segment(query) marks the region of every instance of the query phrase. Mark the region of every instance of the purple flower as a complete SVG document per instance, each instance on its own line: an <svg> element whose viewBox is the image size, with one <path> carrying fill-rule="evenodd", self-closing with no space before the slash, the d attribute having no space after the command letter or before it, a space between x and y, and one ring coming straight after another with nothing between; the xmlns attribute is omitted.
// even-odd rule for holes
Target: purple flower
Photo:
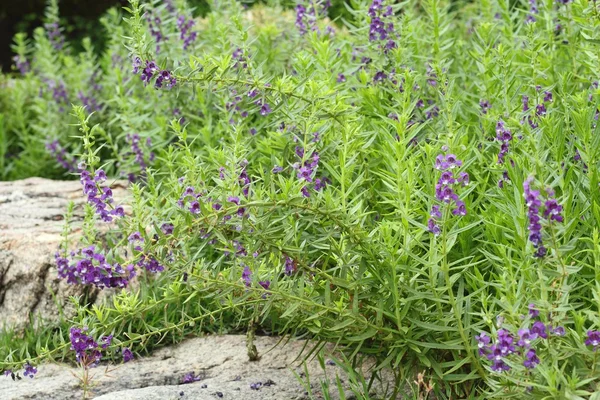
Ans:
<svg viewBox="0 0 600 400"><path fill-rule="evenodd" d="M243 271L242 274L242 279L247 287L250 287L251 285L251 277L252 273L248 266L245 266Z"/></svg>
<svg viewBox="0 0 600 400"><path fill-rule="evenodd" d="M546 115L547 111L547 110L544 104L538 104L536 107L536 116L542 116Z"/></svg>
<svg viewBox="0 0 600 400"><path fill-rule="evenodd" d="M501 143L501 147L500 151L498 155L498 164L504 164L505 157L509 150L510 143L513 137L511 132L505 126L503 120L499 120L496 126L496 139Z"/></svg>
<svg viewBox="0 0 600 400"><path fill-rule="evenodd" d="M268 290L270 289L270 281L259 281L259 284L263 289Z"/></svg>
<svg viewBox="0 0 600 400"><path fill-rule="evenodd" d="M510 367L502 360L500 359L498 360L494 360L492 364L491 369L496 372L501 372L510 371Z"/></svg>
<svg viewBox="0 0 600 400"><path fill-rule="evenodd" d="M156 273L161 272L164 270L164 266L155 258L152 256L147 255L143 255L142 259L137 263L138 266L145 269L149 272L152 273Z"/></svg>
<svg viewBox="0 0 600 400"><path fill-rule="evenodd" d="M193 214L199 214L200 212L200 205L198 201L194 201L190 203L189 211Z"/></svg>
<svg viewBox="0 0 600 400"><path fill-rule="evenodd" d="M386 73L382 71L378 71L375 75L373 79L374 83L378 83L382 82L387 79L387 75Z"/></svg>
<svg viewBox="0 0 600 400"><path fill-rule="evenodd" d="M100 183L106 180L106 175L103 170L97 170L95 176L92 178L91 174L85 169L80 171L80 181L83 186L83 191L86 196L87 194L87 200L95 209L97 214L100 215L101 219L106 222L111 222L114 216L120 217L124 216L124 210L120 205L112 209L114 210L109 210L108 206L113 203L111 188L104 188L100 186Z"/></svg>
<svg viewBox="0 0 600 400"><path fill-rule="evenodd" d="M132 265L124 269L118 263L112 264L108 263L104 255L96 251L94 245L87 248L74 253L71 260L61 257L59 253L55 253L55 259L57 266L59 279L67 279L67 284L75 284L92 285L101 289L106 288L124 288L135 275L135 271Z"/></svg>
<svg viewBox="0 0 600 400"><path fill-rule="evenodd" d="M33 367L30 363L26 363L24 366L24 371L23 375L26 377L34 378L34 376L38 373L37 368Z"/></svg>
<svg viewBox="0 0 600 400"><path fill-rule="evenodd" d="M264 102L261 104L260 111L260 115L262 116L266 116L272 112L272 111L268 103Z"/></svg>
<svg viewBox="0 0 600 400"><path fill-rule="evenodd" d="M526 328L518 330L519 341L517 343L519 346L528 348L530 346L530 342L538 337L538 334Z"/></svg>
<svg viewBox="0 0 600 400"><path fill-rule="evenodd" d="M297 269L297 261L287 256L285 258L285 274L289 276L291 276Z"/></svg>
<svg viewBox="0 0 600 400"><path fill-rule="evenodd" d="M140 145L141 139L139 135L135 133L136 134L127 134L125 138L131 147L131 151L125 155L134 155L135 163L139 166L141 171L142 177L144 177L146 172L147 167L146 156L144 151ZM147 138L146 143L145 142L146 147L150 147L151 143L150 138ZM149 157L148 157L151 162L154 158L154 153L150 152ZM131 178L130 176L130 181L134 182L136 179L133 173Z"/></svg>
<svg viewBox="0 0 600 400"><path fill-rule="evenodd" d="M540 361L536 354L535 350L534 349L530 349L526 352L525 357L526 357L523 363L523 364L526 368L531 369L535 368L536 365L540 363Z"/></svg>
<svg viewBox="0 0 600 400"><path fill-rule="evenodd" d="M456 200L455 205L456 203L456 207L452 210L452 214L454 215L461 216L465 216L467 213L465 203L459 200Z"/></svg>
<svg viewBox="0 0 600 400"><path fill-rule="evenodd" d="M13 57L13 61L15 62L15 68L18 69L21 74L22 75L26 75L28 71L29 73L30 67L30 65L26 58L19 55L17 55Z"/></svg>
<svg viewBox="0 0 600 400"><path fill-rule="evenodd" d="M129 348L122 348L122 352L123 362L126 363L133 360L134 358L134 356L132 352Z"/></svg>
<svg viewBox="0 0 600 400"><path fill-rule="evenodd" d="M588 346L593 346L593 351L597 351L597 350L600 345L600 331L590 330L588 330L587 334L587 338L585 341L585 345Z"/></svg>
<svg viewBox="0 0 600 400"><path fill-rule="evenodd" d="M195 382L201 380L201 378L200 377L195 375L195 372L192 371L184 375L184 376L182 379L182 384L187 384Z"/></svg>
<svg viewBox="0 0 600 400"><path fill-rule="evenodd" d="M551 198L545 202L545 209L543 214L545 218L549 217L550 221L563 222L563 218L561 214L560 214L563 208L555 199Z"/></svg>
<svg viewBox="0 0 600 400"><path fill-rule="evenodd" d="M346 78L344 74L340 73L339 73L337 77L337 83L342 83L346 82Z"/></svg>
<svg viewBox="0 0 600 400"><path fill-rule="evenodd" d="M539 310L536 309L534 303L530 303L528 307L528 312L530 317L534 318L538 316L539 314Z"/></svg>
<svg viewBox="0 0 600 400"><path fill-rule="evenodd" d="M328 185L326 184L330 184L332 182L326 177L322 178L319 178L315 179L315 183L314 187L315 191L319 191L323 189Z"/></svg>
<svg viewBox="0 0 600 400"><path fill-rule="evenodd" d="M566 332L565 333L565 328L561 326L558 326L552 330L552 333L557 336L564 336Z"/></svg>
<svg viewBox="0 0 600 400"><path fill-rule="evenodd" d="M141 66L142 66L142 62L141 58L136 56L133 60L132 63L132 68L133 66L132 73L134 74L138 74Z"/></svg>
<svg viewBox="0 0 600 400"><path fill-rule="evenodd" d="M532 335L535 334L540 337L546 339L547 339L548 335L547 334L547 330L546 326L543 322L539 321L536 321L532 326L530 331Z"/></svg>
<svg viewBox="0 0 600 400"><path fill-rule="evenodd" d="M173 233L174 229L174 225L170 223L163 223L160 228L164 235L170 235Z"/></svg>
<svg viewBox="0 0 600 400"><path fill-rule="evenodd" d="M195 24L193 19L186 20L185 16L180 15L177 20L177 26L180 31L180 38L183 42L183 49L185 50L194 42L197 37L197 32L191 30Z"/></svg>
<svg viewBox="0 0 600 400"><path fill-rule="evenodd" d="M111 344L113 337L113 335L110 335L106 336L102 336L100 340L102 349L106 349Z"/></svg>
<svg viewBox="0 0 600 400"><path fill-rule="evenodd" d="M170 89L176 85L176 78L172 76L171 72L166 70L161 70L163 71L160 71L157 77L155 84L155 88L159 89L163 87L163 83L168 89Z"/></svg>
<svg viewBox="0 0 600 400"><path fill-rule="evenodd" d="M59 165L70 172L74 172L77 170L76 165L76 161L72 156L68 155L66 149L60 146L58 139L53 141L48 142L45 147L51 155L55 158Z"/></svg>
<svg viewBox="0 0 600 400"><path fill-rule="evenodd" d="M480 107L481 107L481 111L483 114L487 114L488 110L492 109L491 108L491 105L489 101L485 100L481 100L479 103Z"/></svg>
<svg viewBox="0 0 600 400"><path fill-rule="evenodd" d="M441 229L440 228L437 224L435 220L432 218L431 217L428 221L428 231L432 233L437 236L438 235L441 233Z"/></svg>
<svg viewBox="0 0 600 400"><path fill-rule="evenodd" d="M481 333L480 335L476 335L475 338L476 339L478 343L479 355L482 356L487 354L489 350L489 346L491 342L491 338L485 333Z"/></svg>
<svg viewBox="0 0 600 400"><path fill-rule="evenodd" d="M58 22L53 22L44 24L45 29L49 40L52 46L56 50L60 50L64 47L65 43L65 39L63 35L59 26Z"/></svg>
<svg viewBox="0 0 600 400"><path fill-rule="evenodd" d="M315 31L319 34L321 34L316 24L317 20L317 16L321 16L326 15L327 10L331 4L330 0L315 0L313 1L300 3L295 7L296 15L296 19L295 24L301 35L305 35L309 31ZM328 27L326 34L330 34L332 29Z"/></svg>
<svg viewBox="0 0 600 400"><path fill-rule="evenodd" d="M275 174L279 173L283 171L283 168L281 166L277 166L277 165L273 167L272 172L274 174Z"/></svg>
<svg viewBox="0 0 600 400"><path fill-rule="evenodd" d="M128 238L128 240L130 243L137 242L144 242L144 238L142 237L141 233L136 231L137 232L132 233Z"/></svg>
<svg viewBox="0 0 600 400"><path fill-rule="evenodd" d="M71 344L71 350L76 351L76 360L84 366L84 368L93 367L97 365L101 359L101 355L98 344L92 337L85 334L83 329L72 327L71 326L69 336Z"/></svg>
<svg viewBox="0 0 600 400"><path fill-rule="evenodd" d="M154 75L156 73L159 71L158 67L154 61L146 61L146 64L142 71L141 75L140 76L141 79L144 83L146 85L150 82Z"/></svg>
<svg viewBox="0 0 600 400"><path fill-rule="evenodd" d="M542 228L539 209L541 205L540 192L536 190L531 189L531 184L533 181L533 177L528 177L523 184L526 204L528 208L528 215L529 223L528 227L529 233L529 239L537 250L535 254L536 257L542 257L546 254L546 250L542 243Z"/></svg>

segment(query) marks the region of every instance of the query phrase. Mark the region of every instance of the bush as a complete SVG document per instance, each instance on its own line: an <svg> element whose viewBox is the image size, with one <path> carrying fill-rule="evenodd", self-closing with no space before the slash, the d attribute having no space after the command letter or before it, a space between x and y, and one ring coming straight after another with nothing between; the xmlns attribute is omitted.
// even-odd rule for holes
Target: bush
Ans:
<svg viewBox="0 0 600 400"><path fill-rule="evenodd" d="M85 232L79 244L67 240L57 255L59 274L71 283L123 288L107 305L80 308L73 324L88 327L91 337L114 336L103 357L117 361L111 349L125 348L141 354L160 344L208 331L257 330L315 338L318 343L335 342L356 359L358 351L377 357L379 368L392 367L401 383L424 369L439 398L594 398L599 374L595 367L600 338L598 264L600 258L598 168L598 36L600 21L596 4L587 0L529 3L527 9L509 7L504 0L454 6L443 0L352 3L353 24L338 28L325 18L325 2L301 3L292 12L275 6L244 10L232 1L223 1L204 18L195 22L183 1L131 1L123 24L117 10L102 19L111 35L109 47L99 61L93 58L89 42L78 56L61 47L57 27L37 30L32 44L18 35L15 48L25 73L3 90L4 148L4 179L40 173L50 162L43 144L59 159L51 175L72 171L80 177L89 202ZM35 345L31 331L11 346L21 351L0 350L0 368L11 369L53 357L70 358L67 321L53 333L43 327L44 345ZM125 216L104 188L105 175L132 180L132 212ZM117 221L100 244L92 221ZM80 91L73 113L73 125L66 124L69 105ZM49 23L57 14L49 7Z"/></svg>

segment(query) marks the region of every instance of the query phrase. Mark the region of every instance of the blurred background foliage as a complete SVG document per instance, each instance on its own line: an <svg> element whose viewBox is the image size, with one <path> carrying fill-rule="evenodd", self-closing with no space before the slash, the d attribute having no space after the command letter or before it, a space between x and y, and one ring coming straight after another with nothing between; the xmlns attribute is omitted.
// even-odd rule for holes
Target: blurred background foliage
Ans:
<svg viewBox="0 0 600 400"><path fill-rule="evenodd" d="M115 6L122 6L126 4L127 0L59 0L61 25L67 38L77 51L81 51L81 40L85 37L89 37L94 45L95 50L99 52L104 48L105 34L99 21L99 17L108 9ZM0 0L0 67L5 72L10 72L12 54L10 48L14 35L19 32L26 32L30 36L35 28L42 25L46 0ZM329 9L329 17L339 23L344 19L351 20L352 16L348 10L348 6L353 2L342 0L331 0L332 5ZM210 9L210 2L219 0L187 0L188 4L195 8L195 16L204 16ZM241 2L249 6L255 3L277 3L292 8L295 4L295 0L247 0ZM454 6L458 7L461 3L473 2L473 0L453 0ZM511 0L511 6L517 6L521 0Z"/></svg>
<svg viewBox="0 0 600 400"><path fill-rule="evenodd" d="M101 51L106 37L98 18L108 9L114 6L124 6L127 0L59 0L61 25L67 38L77 51L81 51L81 38L90 37L96 51ZM0 66L4 72L10 72L12 54L10 48L14 35L19 32L26 32L30 36L35 28L43 25L43 19L46 0L0 0ZM351 19L351 15L346 6L352 2L341 0L332 0L332 5L329 11L329 17L341 23L341 19ZM211 2L217 0L188 0L188 4L195 8L196 16L203 16L209 11ZM281 0L276 2L286 6L293 7L296 1L291 0ZM270 1L257 1L249 0L242 2L250 6L254 3ZM455 0L454 3L462 3L466 0Z"/></svg>

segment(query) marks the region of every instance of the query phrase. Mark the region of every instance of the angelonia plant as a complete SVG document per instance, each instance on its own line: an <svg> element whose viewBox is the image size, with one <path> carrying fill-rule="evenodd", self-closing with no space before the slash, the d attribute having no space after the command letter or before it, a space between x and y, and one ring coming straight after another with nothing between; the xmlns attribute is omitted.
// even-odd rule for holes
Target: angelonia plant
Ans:
<svg viewBox="0 0 600 400"><path fill-rule="evenodd" d="M57 275L69 284L112 293L105 303L89 305L84 298L72 299L77 312L55 327L33 326L18 338L8 330L0 335L0 367L8 376L22 370L32 377L46 359L70 360L88 369L100 363L122 363L162 345L207 332L266 332L314 338L316 343L333 342L350 356L373 355L378 367L393 370L397 384L388 397L395 398L408 383L421 382L437 398L593 398L599 389L600 312L600 134L599 129L600 5L591 0L531 1L361 0L346 2L351 18L334 19L335 2L308 0L284 7L278 2L245 7L232 0L216 2L207 16L199 19L183 0L131 0L124 10L110 10L103 19L109 41L99 57L87 40L78 55L63 38L56 2L50 0L45 25L30 38L16 36L14 75L2 77L1 117L4 121L0 176L5 180L34 175L79 179L86 202L82 235L73 235L73 207L67 211L64 240L56 255ZM127 203L115 200L110 185L117 179L130 183ZM359 398L369 398L368 389L356 387ZM197 381L193 371L183 382Z"/></svg>

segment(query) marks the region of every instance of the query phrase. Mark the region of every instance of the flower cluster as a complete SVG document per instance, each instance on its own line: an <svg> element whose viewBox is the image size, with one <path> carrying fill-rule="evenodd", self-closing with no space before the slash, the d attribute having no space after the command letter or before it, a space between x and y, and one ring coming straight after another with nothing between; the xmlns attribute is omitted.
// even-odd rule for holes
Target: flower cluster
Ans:
<svg viewBox="0 0 600 400"><path fill-rule="evenodd" d="M26 58L19 55L13 56L13 60L15 64L15 68L23 75L27 74L28 71L29 73L30 68L30 64L28 60Z"/></svg>
<svg viewBox="0 0 600 400"><path fill-rule="evenodd" d="M232 59L235 61L234 68L240 68L246 69L248 66L247 62L247 58L245 54L243 49L239 48L235 48L237 49L232 52ZM254 90L248 93L248 97L256 97L249 94L251 93L257 93L255 89Z"/></svg>
<svg viewBox="0 0 600 400"><path fill-rule="evenodd" d="M149 255L144 255L141 260L137 263L138 266L147 270L148 272L153 273L158 273L164 271L165 267L154 257Z"/></svg>
<svg viewBox="0 0 600 400"><path fill-rule="evenodd" d="M287 276L291 276L296 271L298 267L297 265L297 261L292 258L288 256L285 256L285 273Z"/></svg>
<svg viewBox="0 0 600 400"><path fill-rule="evenodd" d="M146 270L151 273L158 273L164 271L165 267L154 257L150 255L146 254L142 254L140 259L136 265ZM143 251L142 244L144 243L144 239L140 232L134 232L128 237L128 241L132 244L135 251L141 252Z"/></svg>
<svg viewBox="0 0 600 400"><path fill-rule="evenodd" d="M490 102L487 100L482 100L479 102L479 106L480 104L482 114L487 114L488 112L491 108L492 107Z"/></svg>
<svg viewBox="0 0 600 400"><path fill-rule="evenodd" d="M197 36L197 31L191 31L194 26L194 20L192 19L186 20L185 16L181 15L177 18L177 26L180 31L180 39L184 42L183 49L185 50L196 40Z"/></svg>
<svg viewBox="0 0 600 400"><path fill-rule="evenodd" d="M46 23L44 26L49 40L52 46L56 50L60 50L64 47L65 39L63 35L59 26L58 22L54 22L50 23Z"/></svg>
<svg viewBox="0 0 600 400"><path fill-rule="evenodd" d="M308 4L299 4L295 7L296 15L296 19L295 24L301 35L305 35L309 30L314 31L318 31L316 24L318 16L326 15L328 9L331 5L330 0L308 0Z"/></svg>
<svg viewBox="0 0 600 400"><path fill-rule="evenodd" d="M463 216L467 214L465 203L456 194L455 189L458 185L465 186L469 184L469 175L465 172L460 172L456 176L452 170L463 165L462 161L457 158L454 154L440 154L436 157L435 168L441 171L440 177L435 187L435 196L437 201L448 205L454 203L454 207L451 214L458 216ZM428 223L428 230L435 235L439 235L441 230L436 221L442 219L442 212L439 204L434 204L431 209L430 216Z"/></svg>
<svg viewBox="0 0 600 400"><path fill-rule="evenodd" d="M177 81L170 71L166 70L160 70L156 63L153 61L146 61L146 65L142 70L140 77L146 86L156 75L155 88L159 89L163 87L163 85L168 89L172 88L176 85ZM133 63L133 71L136 75L140 70L142 63L140 57L135 57Z"/></svg>
<svg viewBox="0 0 600 400"><path fill-rule="evenodd" d="M554 328L549 324L547 325L538 319L539 313L534 304L529 304L529 321L534 323L529 327L520 328L516 335L505 329L499 329L497 333L497 339L494 344L491 344L491 338L485 333L475 336L478 343L479 355L486 358L492 362L491 369L496 372L501 372L510 371L511 368L506 361L511 357L521 358L523 366L530 370L534 368L541 362L533 345L536 339L548 339L550 335L559 336L564 336L566 330L561 325Z"/></svg>
<svg viewBox="0 0 600 400"><path fill-rule="evenodd" d="M25 377L34 378L38 371L37 368L36 368L29 363L26 363L24 366L24 373L23 373Z"/></svg>
<svg viewBox="0 0 600 400"><path fill-rule="evenodd" d="M89 81L90 90L87 96L83 91L79 91L77 97L86 108L86 111L90 112L93 111L98 111L102 110L102 104L97 100L97 95L101 93L102 89L102 85L99 84L98 69L91 74Z"/></svg>
<svg viewBox="0 0 600 400"><path fill-rule="evenodd" d="M553 94L549 91L544 91L543 96L543 101L536 105L534 115L528 115L525 117L523 117L522 123L527 121L531 128L535 130L538 126L537 119L547 114L546 103L550 103L553 102ZM527 112L530 110L529 99L527 95L522 96L523 112ZM535 88L539 91L541 91L541 87L539 86Z"/></svg>
<svg viewBox="0 0 600 400"><path fill-rule="evenodd" d="M199 214L201 210L200 207L199 198L203 195L200 192L196 193L194 187L188 185L184 190L182 194L177 202L177 204L180 208L184 208L186 204L189 200L189 211L193 214Z"/></svg>
<svg viewBox="0 0 600 400"><path fill-rule="evenodd" d="M247 287L251 287L252 283L252 272L248 266L244 264L244 268L242 272L242 282L243 280L245 286ZM271 281L259 281L258 283L263 289L268 290L269 290Z"/></svg>
<svg viewBox="0 0 600 400"><path fill-rule="evenodd" d="M532 23L536 21L536 15L539 14L539 10L537 6L537 1L535 0L529 0L530 7L529 12L526 18L526 22L528 23Z"/></svg>
<svg viewBox="0 0 600 400"><path fill-rule="evenodd" d="M87 200L95 209L97 214L100 215L101 219L106 222L111 222L114 217L124 217L124 208L119 205L110 210L107 208L113 203L112 190L108 187L102 187L101 183L105 182L107 178L105 173L102 169L97 170L93 177L87 170L80 168L80 181L83 187L83 193L87 196Z"/></svg>
<svg viewBox="0 0 600 400"><path fill-rule="evenodd" d="M102 253L96 251L95 246L90 246L71 253L69 258L63 257L57 252L55 255L59 278L63 279L67 278L67 283L72 284L92 285L101 289L106 288L122 288L127 287L129 282L136 274L133 265L128 265L125 269L119 263L109 264Z"/></svg>
<svg viewBox="0 0 600 400"><path fill-rule="evenodd" d="M369 40L372 42L385 42L384 51L386 52L397 47L396 41L392 38L395 36L395 30L393 22L390 21L394 14L393 10L391 6L384 7L383 0L373 0L373 1L368 10L368 14L371 19L369 30Z"/></svg>
<svg viewBox="0 0 600 400"><path fill-rule="evenodd" d="M501 143L501 147L500 151L498 155L498 164L504 164L506 155L508 153L510 144L513 138L511 131L505 127L505 122L501 119L497 122L496 129L496 139Z"/></svg>
<svg viewBox="0 0 600 400"><path fill-rule="evenodd" d="M154 15L151 13L149 13L146 18L150 32L150 34L154 37L156 44L156 53L160 53L160 44L164 37L160 29L162 22L159 16Z"/></svg>
<svg viewBox="0 0 600 400"><path fill-rule="evenodd" d="M147 165L144 152L140 145L141 137L136 133L134 134L127 134L125 139L127 143L129 143L131 147L131 151L126 155L134 155L135 159L135 163L139 166L142 173L142 177L144 176ZM135 173L129 173L128 178L130 182L135 182L137 179ZM148 137L145 142L146 147L150 148L152 144L150 136ZM150 152L149 157L149 162L153 162L155 155L153 152Z"/></svg>
<svg viewBox="0 0 600 400"><path fill-rule="evenodd" d="M70 157L67 153L66 149L59 144L58 140L47 142L45 146L48 152L55 158L59 165L65 169L70 172L76 171L76 161Z"/></svg>
<svg viewBox="0 0 600 400"><path fill-rule="evenodd" d="M71 345L70 349L76 352L76 360L86 368L94 367L98 365L102 357L100 345L91 337L85 334L86 328L83 329L72 327L71 326L69 336ZM109 347L112 337L105 337L104 344L103 343L104 348Z"/></svg>
<svg viewBox="0 0 600 400"><path fill-rule="evenodd" d="M247 170L248 161L247 160L243 160L240 164L241 170L238 176L238 183L242 190L242 192L245 197L249 197L250 191L251 180L248 175Z"/></svg>
<svg viewBox="0 0 600 400"><path fill-rule="evenodd" d="M540 191L532 189L533 177L530 177L525 180L523 185L524 191L525 202L528 209L528 217L529 223L528 227L529 235L529 239L533 244L536 249L534 256L540 258L545 256L547 251L543 244L542 236L541 213L542 201ZM562 210L562 206L558 204L552 191L548 190L546 199L544 203L543 217L550 222L554 221L558 222L562 222L563 218L561 214Z"/></svg>
<svg viewBox="0 0 600 400"><path fill-rule="evenodd" d="M58 82L50 79L45 79L48 89L52 92L52 97L55 102L59 107L59 112L64 112L66 107L69 103L68 95L66 85L61 81ZM42 92L40 88L40 95Z"/></svg>
<svg viewBox="0 0 600 400"><path fill-rule="evenodd" d="M301 192L304 197L310 197L309 184L313 184L314 191L321 191L328 184L332 182L326 177L314 178L316 169L318 168L320 157L317 151L314 151L309 157L305 157L305 149L299 146L297 146L295 150L296 155L303 161L294 164L293 166L297 173L297 178L308 183L302 187Z"/></svg>

